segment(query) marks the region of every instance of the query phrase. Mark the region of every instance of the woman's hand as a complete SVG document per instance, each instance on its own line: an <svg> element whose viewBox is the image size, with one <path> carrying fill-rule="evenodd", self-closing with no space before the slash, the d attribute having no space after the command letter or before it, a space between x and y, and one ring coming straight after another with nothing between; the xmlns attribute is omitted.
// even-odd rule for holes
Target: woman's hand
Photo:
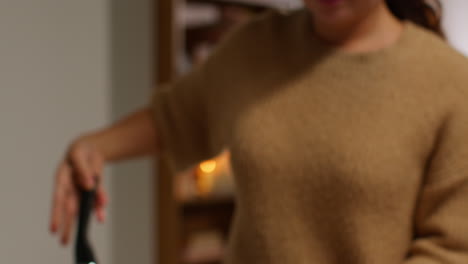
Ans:
<svg viewBox="0 0 468 264"><path fill-rule="evenodd" d="M50 232L59 234L61 243L65 245L69 242L73 227L76 220L79 209L79 189L91 190L97 183L96 191L95 211L97 218L100 222L104 222L105 218L105 208L108 198L102 184L103 172L105 161L104 156L90 138L83 137L74 141L69 147L65 154L64 159L60 162L55 175L55 186L53 194L53 201L50 222Z"/></svg>
<svg viewBox="0 0 468 264"><path fill-rule="evenodd" d="M151 106L147 106L132 113L111 125L100 130L84 135L73 142L69 147L63 160L59 164L56 174L52 209L50 221L50 232L59 233L63 244L67 244L79 209L79 189L91 190L97 183L96 192L95 213L100 222L105 221L105 213L104 209L108 199L107 195L102 186L104 164L158 153L159 145L158 134L153 117Z"/></svg>

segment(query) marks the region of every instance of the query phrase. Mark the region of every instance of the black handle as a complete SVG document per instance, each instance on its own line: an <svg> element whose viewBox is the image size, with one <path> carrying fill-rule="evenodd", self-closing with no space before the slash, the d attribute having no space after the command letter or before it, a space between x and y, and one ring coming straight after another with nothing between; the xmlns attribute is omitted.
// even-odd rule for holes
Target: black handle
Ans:
<svg viewBox="0 0 468 264"><path fill-rule="evenodd" d="M90 191L81 191L80 197L79 212L78 227L76 236L75 253L75 260L76 264L88 264L97 263L92 249L89 243L88 236L88 229L90 217L94 203L95 197L95 191L94 189Z"/></svg>

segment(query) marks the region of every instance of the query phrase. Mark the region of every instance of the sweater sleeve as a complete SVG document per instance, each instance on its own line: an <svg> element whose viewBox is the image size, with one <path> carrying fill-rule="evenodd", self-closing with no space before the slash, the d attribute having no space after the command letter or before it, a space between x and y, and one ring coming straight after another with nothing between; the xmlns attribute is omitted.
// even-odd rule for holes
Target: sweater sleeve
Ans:
<svg viewBox="0 0 468 264"><path fill-rule="evenodd" d="M468 102L463 102L464 105L459 107L446 119L427 167L425 181L421 190L415 213L414 224L414 237L404 264L468 264L468 110Z"/></svg>
<svg viewBox="0 0 468 264"><path fill-rule="evenodd" d="M177 171L183 170L198 162L208 158L212 155L209 144L210 128L210 121L207 111L207 100L208 82L205 80L206 70L204 66L195 69L186 75L171 83L166 83L161 85L153 92L150 104L154 119L158 137L161 146L159 155L166 157L172 170Z"/></svg>
<svg viewBox="0 0 468 264"><path fill-rule="evenodd" d="M166 83L154 90L150 104L156 125L159 140L161 144L160 155L164 155L169 162L173 171L181 171L197 163L215 156L224 148L225 135L218 135L219 131L215 130L217 119L221 116L223 111L219 98L222 92L224 98L229 91L222 91L226 83L234 81L229 74L231 72L240 71L246 62L246 51L251 50L255 39L251 36L257 27L258 22L266 16L274 14L269 12L240 25L231 30L216 47L206 61L196 66L187 74L171 83Z"/></svg>

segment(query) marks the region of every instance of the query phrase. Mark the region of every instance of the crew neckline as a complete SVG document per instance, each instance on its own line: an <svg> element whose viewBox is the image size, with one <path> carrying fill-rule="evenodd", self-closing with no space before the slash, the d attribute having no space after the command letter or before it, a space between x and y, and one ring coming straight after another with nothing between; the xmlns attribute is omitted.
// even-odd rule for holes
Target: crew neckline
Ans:
<svg viewBox="0 0 468 264"><path fill-rule="evenodd" d="M378 50L368 51L350 52L339 49L333 46L328 44L317 36L313 23L312 14L307 8L303 8L302 11L304 13L305 25L305 33L308 37L315 45L321 53L331 55L334 57L346 60L368 60L372 59L377 58L391 54L407 43L413 27L412 21L406 19L402 20L403 28L401 33L397 40L390 45L379 49Z"/></svg>

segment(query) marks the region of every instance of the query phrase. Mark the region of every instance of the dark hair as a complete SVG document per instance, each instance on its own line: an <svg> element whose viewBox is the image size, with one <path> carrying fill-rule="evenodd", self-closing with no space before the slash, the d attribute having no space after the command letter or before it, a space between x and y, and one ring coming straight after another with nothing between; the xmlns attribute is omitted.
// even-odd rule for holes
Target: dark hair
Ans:
<svg viewBox="0 0 468 264"><path fill-rule="evenodd" d="M437 0L432 0L429 2L426 0L385 0L389 8L395 16L401 19L407 19L428 29L434 32L443 38L446 38L441 27L441 22L442 8L441 3Z"/></svg>

